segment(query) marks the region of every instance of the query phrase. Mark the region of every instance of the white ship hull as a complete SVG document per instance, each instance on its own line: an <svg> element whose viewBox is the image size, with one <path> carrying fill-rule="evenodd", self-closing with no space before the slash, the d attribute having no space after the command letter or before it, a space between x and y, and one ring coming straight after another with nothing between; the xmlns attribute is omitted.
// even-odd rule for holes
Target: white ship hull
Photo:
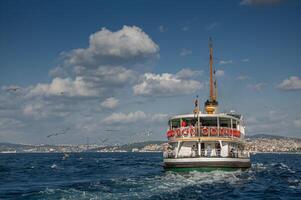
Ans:
<svg viewBox="0 0 301 200"><path fill-rule="evenodd" d="M168 158L164 159L164 167L167 168L193 168L202 167L231 168L248 168L252 165L249 158L210 158L202 157L200 158Z"/></svg>

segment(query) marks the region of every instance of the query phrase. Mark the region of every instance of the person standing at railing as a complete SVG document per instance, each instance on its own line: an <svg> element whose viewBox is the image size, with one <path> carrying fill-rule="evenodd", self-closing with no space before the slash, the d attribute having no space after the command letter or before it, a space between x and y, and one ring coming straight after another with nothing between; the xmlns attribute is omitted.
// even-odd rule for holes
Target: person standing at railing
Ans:
<svg viewBox="0 0 301 200"><path fill-rule="evenodd" d="M207 157L211 157L211 150L212 152L211 147L209 144L207 147Z"/></svg>
<svg viewBox="0 0 301 200"><path fill-rule="evenodd" d="M182 120L181 127L186 127L187 125L186 121L184 120Z"/></svg>
<svg viewBox="0 0 301 200"><path fill-rule="evenodd" d="M197 94L195 101L194 100L194 105L195 105L193 110L194 116L194 117L198 117L197 116L199 113L199 105L198 96Z"/></svg>
<svg viewBox="0 0 301 200"><path fill-rule="evenodd" d="M191 157L196 157L196 155L197 149L195 145L193 145L191 149Z"/></svg>

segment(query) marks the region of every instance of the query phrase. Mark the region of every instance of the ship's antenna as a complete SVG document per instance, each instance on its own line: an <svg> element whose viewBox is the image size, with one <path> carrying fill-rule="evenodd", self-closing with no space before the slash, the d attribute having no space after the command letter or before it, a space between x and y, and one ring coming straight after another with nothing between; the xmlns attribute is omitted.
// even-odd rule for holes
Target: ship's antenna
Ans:
<svg viewBox="0 0 301 200"><path fill-rule="evenodd" d="M210 56L210 101L215 101L216 99L214 92L213 74L213 48L212 39L210 36L209 40Z"/></svg>

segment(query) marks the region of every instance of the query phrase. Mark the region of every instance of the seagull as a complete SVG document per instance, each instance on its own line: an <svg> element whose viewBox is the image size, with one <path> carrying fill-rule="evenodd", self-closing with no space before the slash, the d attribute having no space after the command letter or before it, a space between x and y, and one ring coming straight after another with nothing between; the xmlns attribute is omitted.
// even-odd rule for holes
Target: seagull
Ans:
<svg viewBox="0 0 301 200"><path fill-rule="evenodd" d="M70 128L65 128L67 129L64 129L58 132L48 135L47 134L47 138L49 138L53 136L56 136L66 134L69 129L70 131Z"/></svg>
<svg viewBox="0 0 301 200"><path fill-rule="evenodd" d="M104 143L110 139L106 138L104 139L100 139L101 143Z"/></svg>
<svg viewBox="0 0 301 200"><path fill-rule="evenodd" d="M105 129L105 131L110 132L118 132L122 130L115 129L117 130L111 129Z"/></svg>
<svg viewBox="0 0 301 200"><path fill-rule="evenodd" d="M15 92L21 89L20 87L15 86L11 86L7 88L6 87L6 91L11 92Z"/></svg>

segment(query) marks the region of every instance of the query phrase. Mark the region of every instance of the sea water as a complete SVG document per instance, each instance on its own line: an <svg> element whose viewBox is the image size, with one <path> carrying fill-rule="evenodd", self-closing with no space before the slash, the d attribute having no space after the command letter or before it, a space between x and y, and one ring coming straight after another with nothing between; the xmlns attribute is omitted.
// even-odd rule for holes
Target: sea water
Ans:
<svg viewBox="0 0 301 200"><path fill-rule="evenodd" d="M252 167L247 170L224 171L220 170L203 172L196 170L182 172L170 171L165 171L162 165L162 153L71 153L69 157L64 158L64 154L56 153L45 153L37 154L30 153L26 154L0 154L0 199L52 199L60 199L64 200L75 199L154 199L301 199L301 154L256 154L251 157Z"/></svg>

